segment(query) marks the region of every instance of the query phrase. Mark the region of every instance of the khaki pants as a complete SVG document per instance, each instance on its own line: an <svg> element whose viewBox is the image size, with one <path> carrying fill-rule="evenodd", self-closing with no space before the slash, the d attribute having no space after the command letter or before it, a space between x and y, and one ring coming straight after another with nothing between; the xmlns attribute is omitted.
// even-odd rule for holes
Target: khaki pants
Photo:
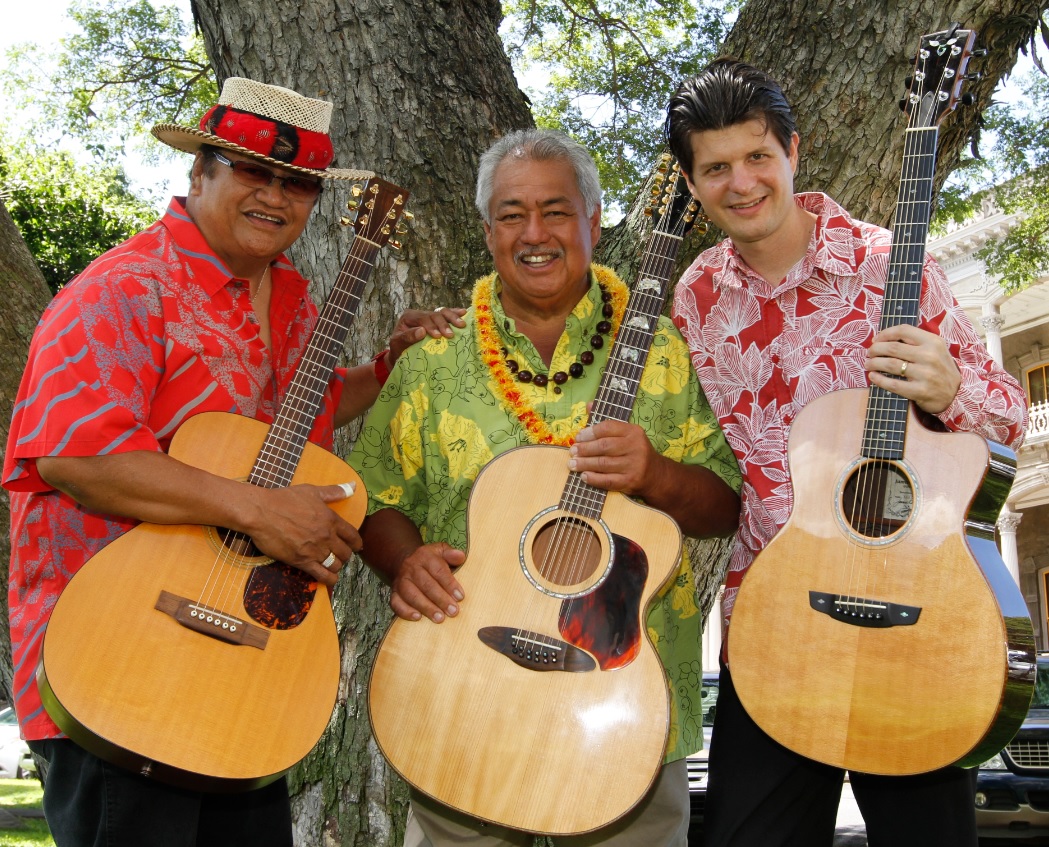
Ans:
<svg viewBox="0 0 1049 847"><path fill-rule="evenodd" d="M584 835L555 837L554 841L560 847L590 847L595 844L604 847L686 847L690 813L686 763L683 759L664 766L647 795L627 815L606 827ZM465 847L531 847L535 838L532 834L487 823L454 810L412 790L404 843L404 847L451 847L456 844Z"/></svg>

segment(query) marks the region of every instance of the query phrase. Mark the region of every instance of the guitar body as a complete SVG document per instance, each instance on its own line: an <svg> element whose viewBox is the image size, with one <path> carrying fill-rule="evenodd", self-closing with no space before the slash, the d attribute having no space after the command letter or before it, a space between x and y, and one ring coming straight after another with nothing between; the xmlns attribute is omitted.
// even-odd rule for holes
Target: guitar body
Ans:
<svg viewBox="0 0 1049 847"><path fill-rule="evenodd" d="M676 570L680 560L681 534L669 516L611 493L598 520L567 515L558 508L567 473L567 450L550 445L511 449L490 462L477 477L468 505L468 559L455 574L466 594L458 615L439 625L396 619L376 655L368 701L374 735L390 763L413 787L464 813L510 827L549 835L595 830L625 813L646 793L661 765L667 736L669 703L665 673L646 632L645 618L651 599ZM590 574L568 568L549 551L575 547L583 536L596 544Z"/></svg>
<svg viewBox="0 0 1049 847"><path fill-rule="evenodd" d="M315 590L299 572L260 556L230 553L213 528L190 525L168 526L141 524L98 552L79 570L59 598L46 631L38 680L47 710L68 736L103 758L168 782L209 790L237 790L258 787L278 777L307 754L326 727L334 705L340 672L339 643L327 590ZM172 441L170 454L183 462L227 478L245 478L258 454L269 426L238 415L211 412L187 419ZM229 643L182 625L170 611L156 609L161 594L196 601L218 559L232 561L221 595L221 611L244 622L265 645ZM339 457L307 443L292 483L339 484L356 478L355 473ZM355 495L331 507L354 526L363 520L367 498L359 479ZM245 585L256 568L249 593L254 620L245 607ZM292 578L284 591L282 569Z"/></svg>
<svg viewBox="0 0 1049 847"><path fill-rule="evenodd" d="M999 751L1019 727L1030 699L1034 671L1033 634L1024 601L998 555L993 536L995 520L1007 496L1016 464L1010 452L971 433L941 433L924 429L910 406L903 460L867 459L861 455L862 423L869 391L858 389L834 392L807 404L791 428L789 454L795 501L790 518L752 565L742 583L732 615L727 649L734 683L747 713L775 740L809 758L846 769L892 775L925 772L954 763L974 764ZM865 506L855 510L858 489Z"/></svg>

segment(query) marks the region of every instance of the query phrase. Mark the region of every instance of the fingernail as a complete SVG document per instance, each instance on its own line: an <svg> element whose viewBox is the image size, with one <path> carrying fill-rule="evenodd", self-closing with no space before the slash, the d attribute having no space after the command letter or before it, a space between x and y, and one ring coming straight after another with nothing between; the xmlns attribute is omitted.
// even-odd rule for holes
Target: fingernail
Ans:
<svg viewBox="0 0 1049 847"><path fill-rule="evenodd" d="M349 497L353 495L356 488L356 484L352 482L339 484L339 486L343 492L345 497Z"/></svg>
<svg viewBox="0 0 1049 847"><path fill-rule="evenodd" d="M433 622L438 623L442 622L444 619L444 615L439 611L434 613L433 618Z"/></svg>
<svg viewBox="0 0 1049 847"><path fill-rule="evenodd" d="M578 448L574 445L569 448L569 452L570 456L574 457L578 455Z"/></svg>
<svg viewBox="0 0 1049 847"><path fill-rule="evenodd" d="M450 616L454 616L458 611L457 607L453 604L448 604L447 611Z"/></svg>
<svg viewBox="0 0 1049 847"><path fill-rule="evenodd" d="M453 591L453 595L457 601L462 601L464 595L460 589L456 589Z"/></svg>
<svg viewBox="0 0 1049 847"><path fill-rule="evenodd" d="M574 471L575 470L577 465L577 461L574 458L569 460L568 465L569 469Z"/></svg>

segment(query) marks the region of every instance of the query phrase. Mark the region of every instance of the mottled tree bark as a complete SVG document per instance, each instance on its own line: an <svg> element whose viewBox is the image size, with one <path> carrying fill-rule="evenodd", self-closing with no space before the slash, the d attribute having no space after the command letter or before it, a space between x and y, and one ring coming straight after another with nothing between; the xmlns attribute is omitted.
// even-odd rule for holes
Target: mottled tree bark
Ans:
<svg viewBox="0 0 1049 847"><path fill-rule="evenodd" d="M6 446L13 403L25 365L29 344L39 318L50 299L51 294L18 229L0 197L0 279L4 308L0 310L0 443ZM9 498L7 491L0 488L0 584L3 588L0 597L0 700L10 699L12 676L10 633L7 623L8 611L7 580L11 549L9 534L10 525Z"/></svg>
<svg viewBox="0 0 1049 847"><path fill-rule="evenodd" d="M337 105L333 126L339 165L371 169L412 191L416 221L401 254L384 253L349 344L348 358L358 362L382 347L393 318L407 305L463 304L469 284L490 266L472 199L476 160L494 136L533 122L498 38L499 6L485 0L395 4L361 0L302 0L294 4L260 4L246 0L194 0L193 7L219 78L240 74L331 100ZM1018 47L1031 36L1046 0L968 0L841 3L836 0L749 0L724 49L766 68L783 83L796 109L802 141L798 189L824 189L861 217L887 225L895 202L904 124L897 107L921 33L945 28L952 19L977 30L992 54L981 64L985 79L969 86L979 105L950 118L942 137L940 179L953 167L996 83L1013 65ZM343 674L339 708L317 750L293 773L298 843L383 846L400 843L405 794L371 741L366 712L366 685L372 657L389 619L384 592L358 561L348 566L335 597L342 630ZM318 299L328 290L349 241L336 225L344 192L328 191L293 258L315 283ZM647 189L622 224L604 234L598 257L632 282L646 228L641 212ZM697 559L702 602L708 608L723 574L708 558L723 560L717 543L700 546ZM679 262L683 268L717 234L687 240Z"/></svg>
<svg viewBox="0 0 1049 847"><path fill-rule="evenodd" d="M478 157L494 138L510 130L533 125L527 101L519 89L498 35L500 4L486 0L392 3L363 0L302 0L293 4L261 4L248 0L194 0L194 10L219 79L237 75L284 86L335 103L332 128L338 166L369 169L412 192L409 207L416 217L400 251L383 250L349 341L348 359L358 363L383 348L395 317L407 306L463 305L473 280L489 270L490 262L472 197ZM309 758L292 774L298 845L334 844L376 847L401 843L406 795L372 742L367 712L366 688L373 655L390 619L386 591L358 559L344 570L335 599L342 640L343 674L339 702L329 730ZM293 250L293 260L315 286L314 295L323 300L348 249L349 237L336 223L349 196L345 187L326 191L305 236Z"/></svg>
<svg viewBox="0 0 1049 847"><path fill-rule="evenodd" d="M948 0L936 3L913 0L843 3L838 0L748 0L721 51L765 69L781 83L793 108L801 139L795 189L827 192L857 217L887 227L891 224L901 169L906 118L898 107L923 34L944 30L954 21L978 32L977 46L990 50L985 58L972 60L968 71L982 73L981 80L967 82L965 90L975 98L973 107L960 107L942 121L935 186L937 190L955 167L978 126L981 109L988 107L994 87L1014 66L1019 48L1037 31L1039 14L1047 7L1046 0ZM621 224L605 234L597 258L617 268L630 281L636 273L645 229L644 211L649 192L642 191ZM724 578L725 555L718 566L710 568L706 551L717 553L712 545L700 545L694 550L701 603L710 603ZM723 236L712 228L705 238L689 237L682 246L677 269L678 276L701 251Z"/></svg>

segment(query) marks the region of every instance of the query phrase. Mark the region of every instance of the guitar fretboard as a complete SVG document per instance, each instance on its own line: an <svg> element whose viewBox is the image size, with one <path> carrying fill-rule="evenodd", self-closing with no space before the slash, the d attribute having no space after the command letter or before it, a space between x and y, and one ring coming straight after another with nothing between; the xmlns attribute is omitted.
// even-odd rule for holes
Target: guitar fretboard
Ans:
<svg viewBox="0 0 1049 847"><path fill-rule="evenodd" d="M939 128L935 126L907 129L903 166L894 221L888 273L879 328L884 329L904 324L916 326L919 320L921 290L929 223ZM876 386L871 386L862 442L862 453L865 457L899 460L903 455L909 402L906 398Z"/></svg>
<svg viewBox="0 0 1049 847"><path fill-rule="evenodd" d="M366 282L372 270L380 245L357 235L322 311L284 399L270 428L248 479L250 483L269 488L286 487L290 485L306 444L361 300Z"/></svg>
<svg viewBox="0 0 1049 847"><path fill-rule="evenodd" d="M652 233L643 255L639 277L630 297L592 406L588 424L593 425L605 420L628 421L632 412L652 342L662 310L674 264L682 239L681 235L657 231ZM585 484L579 474L572 472L569 477L560 502L561 509L593 518L599 518L608 492Z"/></svg>

